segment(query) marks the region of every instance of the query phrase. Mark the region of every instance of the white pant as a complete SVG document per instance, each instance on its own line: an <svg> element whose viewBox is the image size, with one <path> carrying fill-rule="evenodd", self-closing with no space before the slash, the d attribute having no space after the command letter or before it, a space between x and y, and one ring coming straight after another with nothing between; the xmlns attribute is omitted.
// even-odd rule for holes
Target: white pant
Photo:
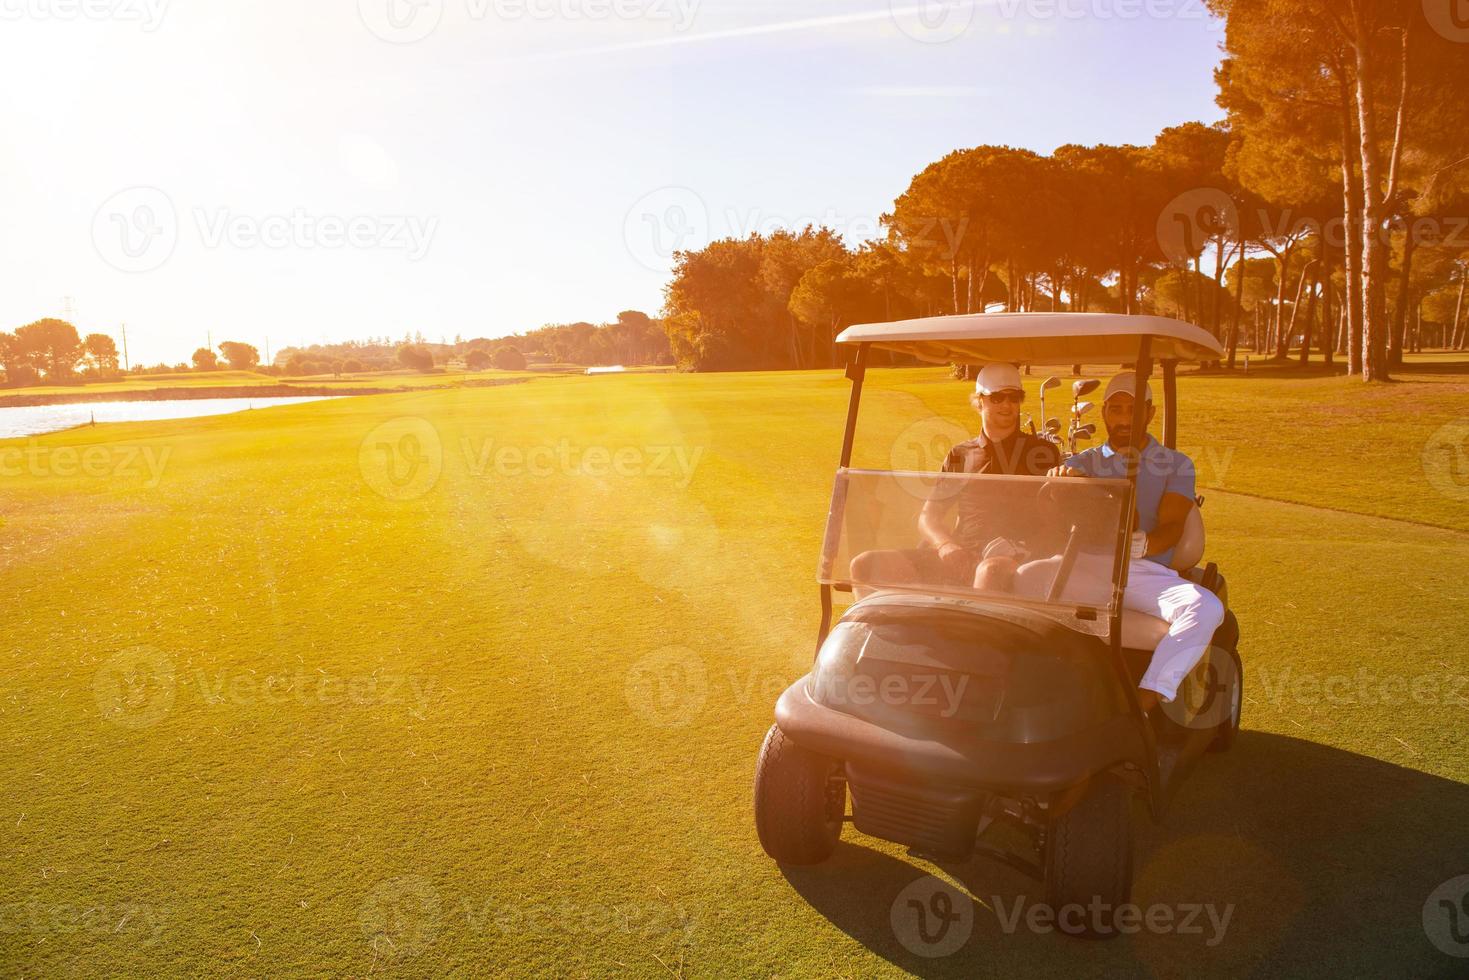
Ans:
<svg viewBox="0 0 1469 980"><path fill-rule="evenodd" d="M1123 598L1124 607L1162 619L1169 624L1168 634L1161 640L1139 687L1157 692L1166 702L1173 700L1182 681L1203 657L1224 617L1224 606L1213 593L1161 564L1145 560L1132 560L1129 565L1127 586Z"/></svg>

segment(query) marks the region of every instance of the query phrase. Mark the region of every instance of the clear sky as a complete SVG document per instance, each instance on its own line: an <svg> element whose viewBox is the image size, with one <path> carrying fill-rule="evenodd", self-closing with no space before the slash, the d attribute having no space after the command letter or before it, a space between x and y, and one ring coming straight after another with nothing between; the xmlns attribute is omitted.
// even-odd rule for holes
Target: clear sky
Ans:
<svg viewBox="0 0 1469 980"><path fill-rule="evenodd" d="M1046 152L1063 143L1149 142L1163 126L1218 118L1212 78L1223 33L1194 0L361 0L0 0L0 270L0 330L70 310L80 330L113 333L125 322L133 362L184 361L209 335L272 347L420 331L429 339L502 335L552 322L606 321L625 308L658 313L672 249L771 227L826 223L855 240L877 235L877 220L920 168L954 148L999 142Z"/></svg>

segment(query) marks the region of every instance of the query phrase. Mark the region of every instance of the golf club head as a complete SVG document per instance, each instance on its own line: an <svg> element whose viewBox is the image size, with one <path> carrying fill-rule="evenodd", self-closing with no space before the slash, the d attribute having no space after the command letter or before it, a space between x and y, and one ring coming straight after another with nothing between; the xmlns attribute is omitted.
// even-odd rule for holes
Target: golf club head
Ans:
<svg viewBox="0 0 1469 980"><path fill-rule="evenodd" d="M1054 434L1059 432L1061 428L1061 425L1059 420L1055 418L1046 419L1045 430L1048 434Z"/></svg>
<svg viewBox="0 0 1469 980"><path fill-rule="evenodd" d="M1050 376L1043 381L1040 388L1042 394L1047 391L1055 388L1059 386L1061 382L1056 376Z"/></svg>
<svg viewBox="0 0 1469 980"><path fill-rule="evenodd" d="M1082 440L1088 440L1092 438L1096 431L1095 424L1088 423L1077 427L1074 434L1075 438Z"/></svg>
<svg viewBox="0 0 1469 980"><path fill-rule="evenodd" d="M1088 401L1083 401L1076 404L1074 411L1075 415L1078 419L1086 414L1095 407L1093 402Z"/></svg>
<svg viewBox="0 0 1469 980"><path fill-rule="evenodd" d="M1095 390L1099 387L1100 381L1096 379L1082 379L1074 382L1072 386L1075 400L1079 400L1085 395Z"/></svg>

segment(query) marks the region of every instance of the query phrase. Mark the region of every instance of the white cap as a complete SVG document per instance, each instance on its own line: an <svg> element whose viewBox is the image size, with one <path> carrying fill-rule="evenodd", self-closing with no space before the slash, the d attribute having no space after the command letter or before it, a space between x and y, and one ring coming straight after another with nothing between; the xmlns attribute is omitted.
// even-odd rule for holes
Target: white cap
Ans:
<svg viewBox="0 0 1469 980"><path fill-rule="evenodd" d="M1111 379L1106 387L1103 399L1103 405L1116 394L1123 393L1131 396L1135 395L1135 372L1128 371L1120 373ZM1153 400L1150 385L1144 384L1144 395L1145 401L1151 404Z"/></svg>
<svg viewBox="0 0 1469 980"><path fill-rule="evenodd" d="M975 389L978 394L989 394L1003 390L1023 390L1020 372L1014 365L1002 362L986 364L979 372L977 376Z"/></svg>

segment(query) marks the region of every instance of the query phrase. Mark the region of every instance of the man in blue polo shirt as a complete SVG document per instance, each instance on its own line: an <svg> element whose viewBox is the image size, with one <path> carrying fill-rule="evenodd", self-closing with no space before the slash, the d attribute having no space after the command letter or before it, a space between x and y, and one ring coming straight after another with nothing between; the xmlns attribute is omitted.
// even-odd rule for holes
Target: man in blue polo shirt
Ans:
<svg viewBox="0 0 1469 980"><path fill-rule="evenodd" d="M1137 474L1137 527L1132 536L1128 577L1123 606L1167 621L1170 631L1159 644L1139 687L1143 710L1151 710L1161 699L1172 702L1182 681L1203 657L1225 613L1222 604L1213 593L1178 574L1169 565L1195 500L1195 470L1190 458L1157 442L1146 434ZM1106 443L1070 457L1049 474L1126 479L1128 448L1132 440L1135 375L1126 371L1110 380L1103 399L1103 420L1109 436ZM1144 385L1145 427L1152 422L1154 411L1150 387Z"/></svg>

